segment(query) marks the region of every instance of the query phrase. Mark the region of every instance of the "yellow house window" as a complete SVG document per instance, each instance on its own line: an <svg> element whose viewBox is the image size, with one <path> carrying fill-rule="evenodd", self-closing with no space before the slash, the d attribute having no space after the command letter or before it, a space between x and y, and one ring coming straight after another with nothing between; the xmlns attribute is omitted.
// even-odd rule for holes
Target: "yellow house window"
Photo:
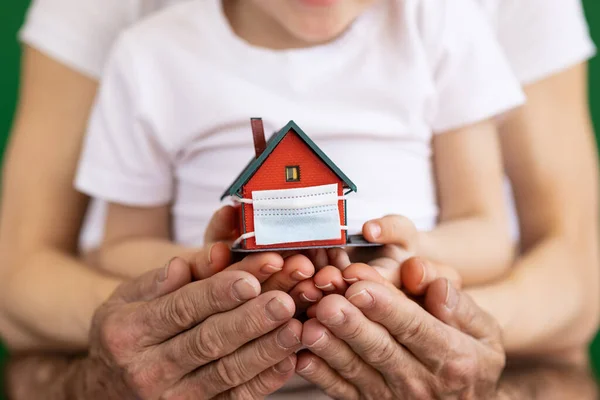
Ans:
<svg viewBox="0 0 600 400"><path fill-rule="evenodd" d="M300 180L299 166L286 166L285 170L286 178L286 182L299 182Z"/></svg>

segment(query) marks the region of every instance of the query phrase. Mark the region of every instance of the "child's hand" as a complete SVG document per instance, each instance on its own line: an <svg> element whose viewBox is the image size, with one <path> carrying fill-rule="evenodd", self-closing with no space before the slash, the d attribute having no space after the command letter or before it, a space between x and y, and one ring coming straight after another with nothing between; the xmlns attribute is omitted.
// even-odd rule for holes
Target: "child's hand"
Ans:
<svg viewBox="0 0 600 400"><path fill-rule="evenodd" d="M236 228L237 224L236 210L230 206L225 206L214 214L205 233L205 242L209 249L209 253L204 255L202 251L197 253L201 263L195 262L195 271L194 276L198 279L204 279L225 269L230 270L243 270L253 274L262 283L262 291L279 290L290 294L295 301L299 309L304 309L322 298L322 292L313 286L311 279L315 272L315 268L309 258L299 254L286 256L271 252L249 255L239 262L231 264L231 253L228 246L240 235Z"/></svg>

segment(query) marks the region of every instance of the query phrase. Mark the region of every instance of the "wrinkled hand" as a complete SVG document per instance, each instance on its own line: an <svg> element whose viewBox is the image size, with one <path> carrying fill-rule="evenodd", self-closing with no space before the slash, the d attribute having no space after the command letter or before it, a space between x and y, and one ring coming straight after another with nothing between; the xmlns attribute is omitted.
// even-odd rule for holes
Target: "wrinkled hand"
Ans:
<svg viewBox="0 0 600 400"><path fill-rule="evenodd" d="M501 342L500 328L494 319L483 311L466 295L456 290L447 279L437 278L433 267L422 261L410 259L402 267L409 280L404 282L405 290L414 295L423 294L422 301L424 308L408 297L367 265L353 265L355 283L347 290L344 297L337 295L325 296L314 309L316 317L304 323L302 342L309 350L299 354L296 372L318 386L330 396L340 399L402 398L407 399L494 399L496 386L504 366L505 356Z"/></svg>
<svg viewBox="0 0 600 400"><path fill-rule="evenodd" d="M91 344L87 365L104 391L103 398L142 398L146 399L193 398L261 398L277 390L293 375L296 362L295 351L300 348L301 322L292 319L295 309L293 300L285 293L274 291L260 295L260 284L253 275L242 271L224 271L204 280L192 282L189 265L181 259L173 259L167 268L150 272L135 280L122 284L113 295L95 314L91 334Z"/></svg>

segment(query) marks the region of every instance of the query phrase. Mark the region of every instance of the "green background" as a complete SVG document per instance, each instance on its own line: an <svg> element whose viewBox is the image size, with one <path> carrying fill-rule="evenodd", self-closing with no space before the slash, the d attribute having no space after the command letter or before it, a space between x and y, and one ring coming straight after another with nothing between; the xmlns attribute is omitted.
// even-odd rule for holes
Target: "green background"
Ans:
<svg viewBox="0 0 600 400"><path fill-rule="evenodd" d="M3 149L9 131L15 106L18 83L19 56L20 50L16 40L16 34L22 22L29 0L0 0L0 153ZM600 127L600 56L591 61L590 87L591 91L591 105L596 126ZM596 43L600 45L600 0L584 0L587 16L590 23L592 34ZM592 352L596 369L600 378L600 335L592 346ZM6 354L0 345L0 359ZM599 132L597 127L597 137Z"/></svg>

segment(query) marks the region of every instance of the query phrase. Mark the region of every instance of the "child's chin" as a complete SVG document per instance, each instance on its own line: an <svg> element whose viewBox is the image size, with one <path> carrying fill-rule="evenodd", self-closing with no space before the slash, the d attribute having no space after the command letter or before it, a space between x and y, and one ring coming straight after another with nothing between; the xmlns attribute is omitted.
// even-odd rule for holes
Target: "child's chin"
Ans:
<svg viewBox="0 0 600 400"><path fill-rule="evenodd" d="M351 23L339 21L311 21L310 24L307 20L302 22L298 22L295 27L292 24L288 24L288 29L293 36L306 43L313 45L317 45L327 43L335 40L340 36L350 27Z"/></svg>

